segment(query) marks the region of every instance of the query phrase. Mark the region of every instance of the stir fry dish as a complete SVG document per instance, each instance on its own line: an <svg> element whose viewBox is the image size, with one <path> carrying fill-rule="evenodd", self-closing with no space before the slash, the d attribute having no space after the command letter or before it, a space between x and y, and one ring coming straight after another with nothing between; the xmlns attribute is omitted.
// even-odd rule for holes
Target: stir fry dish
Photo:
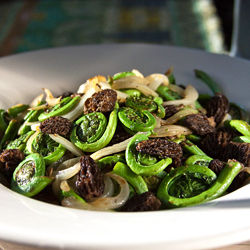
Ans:
<svg viewBox="0 0 250 250"><path fill-rule="evenodd" d="M248 183L250 178L250 128L247 111L238 105L230 102L222 92L219 85L206 73L200 70L195 70L195 77L211 88L211 94L199 94L192 85L184 86L177 84L172 67L164 74L152 74L145 77L137 70L119 73L106 77L99 75L89 79L79 87L76 92L68 92L55 97L49 89L43 89L41 95L37 96L29 105L18 104L5 110L0 109L0 183L20 194L38 200L67 207L87 210L128 212L161 210L191 206L204 203L232 192Z"/></svg>

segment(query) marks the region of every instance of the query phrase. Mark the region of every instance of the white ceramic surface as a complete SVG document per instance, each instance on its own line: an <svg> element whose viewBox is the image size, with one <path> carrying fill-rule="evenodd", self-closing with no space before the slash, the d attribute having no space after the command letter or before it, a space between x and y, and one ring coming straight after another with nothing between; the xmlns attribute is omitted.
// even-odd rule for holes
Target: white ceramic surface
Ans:
<svg viewBox="0 0 250 250"><path fill-rule="evenodd" d="M47 204L24 197L0 185L0 239L3 240L35 246L65 249L111 250L130 249L142 250L154 249L189 250L214 248L250 240L250 185L242 188L229 195L203 205L181 209L142 213L117 213L84 211L66 208ZM174 66L174 71L178 83L186 85L193 84L201 93L209 90L194 77L193 69L201 69L208 73L222 85L224 92L231 101L239 102L250 110L249 88L250 78L250 62L245 60L231 58L225 55L216 55L194 50L166 46L133 44L119 44L117 45L92 45L44 50L16 55L0 59L0 107L5 108L20 102L29 103L35 95L40 93L42 87L48 87L55 95L67 90L76 91L78 86L88 78L98 74L109 75L122 71L138 69L145 75L153 73L164 73L170 66Z"/></svg>

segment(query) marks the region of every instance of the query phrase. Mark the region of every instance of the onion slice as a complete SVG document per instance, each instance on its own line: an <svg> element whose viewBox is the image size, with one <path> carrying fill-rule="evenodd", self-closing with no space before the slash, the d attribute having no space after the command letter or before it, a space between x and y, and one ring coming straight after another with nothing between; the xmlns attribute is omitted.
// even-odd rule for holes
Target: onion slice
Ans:
<svg viewBox="0 0 250 250"><path fill-rule="evenodd" d="M168 87L169 89L180 94L182 96L184 96L184 91L186 90L181 87L175 84L169 84Z"/></svg>
<svg viewBox="0 0 250 250"><path fill-rule="evenodd" d="M188 105L194 103L198 98L199 95L197 91L192 85L188 85L184 91L184 98L182 99L170 101L166 101L162 103L163 106L172 105L181 105L179 104Z"/></svg>
<svg viewBox="0 0 250 250"><path fill-rule="evenodd" d="M62 201L62 205L68 207L86 210L97 211L110 211L111 209L115 209L120 207L124 205L128 199L129 197L129 186L126 180L122 177L118 175L112 173L108 173L104 175L109 178L113 178L116 182L117 181L120 186L120 193L113 197L100 197L95 200L96 201L86 203L76 199L73 197L64 198Z"/></svg>
<svg viewBox="0 0 250 250"><path fill-rule="evenodd" d="M61 201L62 206L72 208L84 210L95 211L105 211L114 212L111 210L109 210L105 208L96 207L87 203L85 203L79 200L72 196L65 198Z"/></svg>
<svg viewBox="0 0 250 250"><path fill-rule="evenodd" d="M163 74L152 74L150 75L145 78L149 83L147 86L153 90L156 91L159 86L162 85L166 86L169 85L169 80L167 76Z"/></svg>
<svg viewBox="0 0 250 250"><path fill-rule="evenodd" d="M49 134L50 137L55 141L61 144L71 152L75 155L78 156L83 156L84 154L81 150L77 148L74 144L63 137L57 134Z"/></svg>
<svg viewBox="0 0 250 250"><path fill-rule="evenodd" d="M122 177L118 175L112 173L108 173L105 175L117 181L120 186L120 190L119 194L113 197L106 197L100 198L94 201L89 203L90 204L94 206L96 206L100 208L111 209L115 209L120 207L125 204L129 197L129 186L126 180Z"/></svg>
<svg viewBox="0 0 250 250"><path fill-rule="evenodd" d="M61 99L61 97L57 98L54 98L52 94L49 89L45 88L43 88L43 89L46 94L46 99L45 99L49 106L55 106L55 105L60 103Z"/></svg>
<svg viewBox="0 0 250 250"><path fill-rule="evenodd" d="M30 104L29 106L32 108L35 107L40 103L41 103L41 102L43 98L44 94L43 93L39 95L35 98L33 100Z"/></svg>
<svg viewBox="0 0 250 250"><path fill-rule="evenodd" d="M133 136L129 138L128 139L121 142L108 147L105 147L97 151L90 155L91 158L95 160L98 160L105 156L117 153L125 150L128 144L133 137Z"/></svg>
<svg viewBox="0 0 250 250"><path fill-rule="evenodd" d="M114 192L114 184L110 177L106 176L108 175L106 173L104 176L104 182L105 186L104 191L102 195L96 198L94 198L90 200L88 200L88 202L92 202L98 199L102 198L109 197L113 196Z"/></svg>
<svg viewBox="0 0 250 250"><path fill-rule="evenodd" d="M182 118L188 115L193 114L197 114L198 112L197 110L189 108L185 108L187 109L183 109L179 111L172 116L165 120L161 120L161 124L164 125L171 125L175 123Z"/></svg>
<svg viewBox="0 0 250 250"><path fill-rule="evenodd" d="M77 174L80 170L81 166L79 162L73 166L63 170L59 171L58 172L52 185L52 188L54 195L58 197L60 192L60 186L61 182L70 178Z"/></svg>
<svg viewBox="0 0 250 250"><path fill-rule="evenodd" d="M125 102L127 97L129 97L129 95L126 95L128 94L122 92L118 90L115 90L117 94L117 100L121 102Z"/></svg>
<svg viewBox="0 0 250 250"><path fill-rule="evenodd" d="M81 157L76 157L78 158L74 158L68 159L62 162L60 165L56 166L55 166L53 162L48 168L53 169L53 172L52 172L50 177L55 177L58 173L60 171L68 168L73 166L77 163L79 162L80 158ZM62 159L64 156L61 158Z"/></svg>
<svg viewBox="0 0 250 250"><path fill-rule="evenodd" d="M143 84L139 83L131 82L123 80L124 81L118 81L122 79L128 78L129 77L125 77L120 79L119 79L115 81L114 82L112 85L112 89L116 89L114 90L121 89L137 89L141 91L141 92L147 96L150 95L154 96L158 96L158 94L150 88L147 86Z"/></svg>
<svg viewBox="0 0 250 250"><path fill-rule="evenodd" d="M39 131L37 131L32 135L31 135L27 142L26 146L29 153L33 153L32 150L32 143L36 136L38 135Z"/></svg>
<svg viewBox="0 0 250 250"><path fill-rule="evenodd" d="M155 134L150 135L150 137L160 137L171 136L175 136L175 135L179 137L179 136L183 135L187 135L192 134L192 131L189 129L183 126L177 125L164 125L159 128L155 128L154 131Z"/></svg>

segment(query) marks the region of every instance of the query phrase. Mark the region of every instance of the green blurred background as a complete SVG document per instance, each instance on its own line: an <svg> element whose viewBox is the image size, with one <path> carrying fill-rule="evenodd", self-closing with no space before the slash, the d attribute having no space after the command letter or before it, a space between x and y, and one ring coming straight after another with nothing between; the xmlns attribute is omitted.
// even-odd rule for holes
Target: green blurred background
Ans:
<svg viewBox="0 0 250 250"><path fill-rule="evenodd" d="M218 53L227 53L230 48L232 29L233 0L136 0L132 1L120 0L35 0L29 1L0 0L0 56L46 48L58 47L72 45L112 43L144 43L165 44L200 49L211 52Z"/></svg>

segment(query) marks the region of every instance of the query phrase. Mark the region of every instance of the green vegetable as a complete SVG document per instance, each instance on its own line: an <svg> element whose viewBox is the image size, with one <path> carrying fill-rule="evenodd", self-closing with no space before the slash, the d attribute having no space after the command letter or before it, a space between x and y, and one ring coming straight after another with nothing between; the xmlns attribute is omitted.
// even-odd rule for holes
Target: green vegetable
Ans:
<svg viewBox="0 0 250 250"><path fill-rule="evenodd" d="M166 208L171 208L184 207L204 203L219 197L224 194L230 185L237 174L238 174L242 167L239 162L229 160L217 178L214 172L208 168L198 165L194 165L179 167L172 171L164 178L159 187L157 192L157 196Z"/></svg>
<svg viewBox="0 0 250 250"><path fill-rule="evenodd" d="M19 104L14 106L13 106L7 110L8 114L10 115L10 117L14 118L18 116L19 114L24 112L25 111L29 108L29 105Z"/></svg>
<svg viewBox="0 0 250 250"><path fill-rule="evenodd" d="M37 136L33 139L31 147L31 151L24 152L31 154L36 153L38 153L45 158L44 159L46 165L50 165L51 163L55 162L61 158L65 153L66 152L66 148L63 145L56 142L52 139L51 139L49 135L39 132Z"/></svg>
<svg viewBox="0 0 250 250"><path fill-rule="evenodd" d="M250 122L250 118L249 113L245 108L235 103L230 103L229 115L231 116L232 120L242 120L247 122L248 123Z"/></svg>
<svg viewBox="0 0 250 250"><path fill-rule="evenodd" d="M228 121L225 121L224 125L228 127L230 127L239 132L243 135L246 136L250 136L250 126L246 121L238 120L232 120Z"/></svg>
<svg viewBox="0 0 250 250"><path fill-rule="evenodd" d="M198 70L197 69L193 71L195 71L195 76L202 81L210 88L213 93L213 94L218 93L222 93L222 91L218 83L213 79L206 73L204 71Z"/></svg>
<svg viewBox="0 0 250 250"><path fill-rule="evenodd" d="M40 109L36 110L30 110L24 118L24 121L27 122L33 122L38 121L38 118L40 114L44 112L44 110L43 109ZM20 135L24 135L25 134L29 131L31 130L30 126L23 124L22 125L19 130ZM45 102L41 102L38 106L42 105Z"/></svg>
<svg viewBox="0 0 250 250"><path fill-rule="evenodd" d="M190 141L188 140L184 141L182 143L183 150L187 153L193 155L206 155L199 147Z"/></svg>
<svg viewBox="0 0 250 250"><path fill-rule="evenodd" d="M164 99L166 101L171 101L181 99L183 98L180 94L171 90L166 86L161 85L157 88L156 93L158 93L160 97Z"/></svg>
<svg viewBox="0 0 250 250"><path fill-rule="evenodd" d="M94 152L106 146L111 140L115 132L117 125L118 120L117 115L119 106L117 102L114 109L110 114L107 126L104 126L105 122L103 121L104 117L106 119L104 115L97 116L93 115L88 117L88 119L80 118L75 123L75 125L70 135L70 139L73 144L83 151L88 152ZM86 124L81 125L82 121L87 123L87 119L90 125L92 121L94 123L93 128L86 126ZM83 138L85 140L80 140ZM97 120L98 117L99 123Z"/></svg>
<svg viewBox="0 0 250 250"><path fill-rule="evenodd" d="M140 160L142 158L141 153L140 153L136 150L136 146L139 142L144 140L148 140L147 136L143 134L138 134L133 137L129 143L127 147L125 152L125 156L127 164L133 172L139 175L144 175L148 176L149 175L155 175L159 173L163 170L170 164L172 163L172 159L170 158L163 159L159 160L156 158L152 157L150 158L154 158L147 161L145 161L145 158L142 164ZM144 164L146 163L151 163L148 165ZM147 159L149 159L148 156Z"/></svg>
<svg viewBox="0 0 250 250"><path fill-rule="evenodd" d="M195 165L208 166L211 160L212 162L213 158L210 157L205 155L193 155L189 157L188 158L185 162L185 165Z"/></svg>
<svg viewBox="0 0 250 250"><path fill-rule="evenodd" d="M69 112L80 102L81 98L80 96L77 96L73 98L69 97L67 97L60 101L60 103L56 105L50 109L49 109L45 112L39 115L38 119L39 121L43 121L51 117L57 116L61 116L66 114Z"/></svg>
<svg viewBox="0 0 250 250"><path fill-rule="evenodd" d="M130 96L135 96L140 97L142 94L139 90L135 89L120 89L120 91Z"/></svg>
<svg viewBox="0 0 250 250"><path fill-rule="evenodd" d="M125 72L124 72L116 74L113 76L113 80L117 80L124 77L130 76L134 76L135 74L133 72L129 71Z"/></svg>
<svg viewBox="0 0 250 250"><path fill-rule="evenodd" d="M0 149L2 149L6 147L8 143L9 142L13 140L16 136L19 128L19 125L17 121L18 120L12 119L9 123L1 140L0 145Z"/></svg>
<svg viewBox="0 0 250 250"><path fill-rule="evenodd" d="M165 115L165 110L163 106L161 105L163 102L162 98L158 97L149 96L145 97L133 96L129 96L131 97L126 98L126 106L132 108L136 110L147 110L151 113L157 113L155 114L161 118L163 118Z"/></svg>
<svg viewBox="0 0 250 250"><path fill-rule="evenodd" d="M53 179L45 176L45 164L44 160L42 156L36 153L35 153L28 156L18 165L13 174L12 182L11 185L11 189L19 193L28 197L31 197L37 194L42 190L50 183L51 183Z"/></svg>
<svg viewBox="0 0 250 250"><path fill-rule="evenodd" d="M0 132L4 133L7 128L9 121L9 117L7 113L4 111L6 110L0 109Z"/></svg>
<svg viewBox="0 0 250 250"><path fill-rule="evenodd" d="M86 203L86 201L75 192L73 188L72 190L71 186L70 189L67 191L61 190L60 195L59 194L61 202L64 198L73 197L78 200L84 203Z"/></svg>
<svg viewBox="0 0 250 250"><path fill-rule="evenodd" d="M247 143L250 143L250 136L240 136L233 138L233 140L231 141L236 142L245 143L243 142Z"/></svg>
<svg viewBox="0 0 250 250"><path fill-rule="evenodd" d="M115 166L112 172L113 173L121 176L122 177L133 187L137 194L141 194L148 191L148 189L147 185L144 180L141 176L136 174L125 164L121 162L118 162Z"/></svg>
<svg viewBox="0 0 250 250"><path fill-rule="evenodd" d="M124 126L133 131L149 131L153 130L156 124L156 122L155 118L149 111L145 110L136 110L132 108L126 107L124 107L119 110L118 115L119 119Z"/></svg>
<svg viewBox="0 0 250 250"><path fill-rule="evenodd" d="M196 134L191 134L189 135L184 136L187 138L185 139L187 139L193 143L196 144L200 143L202 139L202 137Z"/></svg>
<svg viewBox="0 0 250 250"><path fill-rule="evenodd" d="M97 161L98 166L103 170L105 170L114 169L112 168L116 165L115 164L119 162L126 163L125 159L124 158L125 155L123 154L115 154L117 155L107 156Z"/></svg>
<svg viewBox="0 0 250 250"><path fill-rule="evenodd" d="M26 147L26 144L28 140L35 132L34 131L30 131L26 133L27 134L22 135L14 140L8 143L6 149L19 149L20 151L24 151Z"/></svg>

